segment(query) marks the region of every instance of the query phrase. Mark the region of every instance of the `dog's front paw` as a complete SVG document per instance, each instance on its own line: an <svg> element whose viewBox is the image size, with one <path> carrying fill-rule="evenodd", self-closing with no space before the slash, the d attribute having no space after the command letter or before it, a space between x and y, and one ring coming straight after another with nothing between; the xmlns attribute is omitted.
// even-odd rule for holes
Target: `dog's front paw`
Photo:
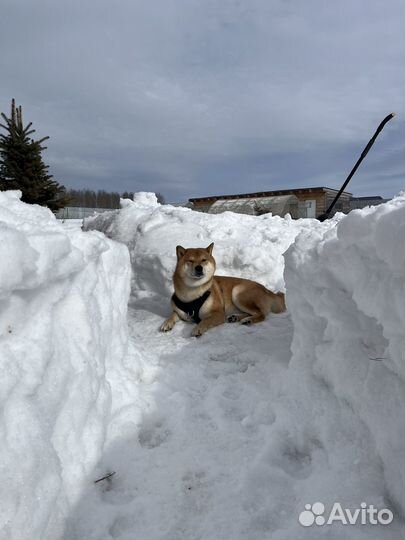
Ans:
<svg viewBox="0 0 405 540"><path fill-rule="evenodd" d="M163 332L167 332L172 330L175 324L171 318L168 318L160 327L160 331Z"/></svg>
<svg viewBox="0 0 405 540"><path fill-rule="evenodd" d="M228 323L233 323L241 321L244 316L243 314L232 314L228 316L226 320L227 320Z"/></svg>
<svg viewBox="0 0 405 540"><path fill-rule="evenodd" d="M200 325L198 325L194 327L191 334L193 337L197 337L197 338L202 336L205 331Z"/></svg>

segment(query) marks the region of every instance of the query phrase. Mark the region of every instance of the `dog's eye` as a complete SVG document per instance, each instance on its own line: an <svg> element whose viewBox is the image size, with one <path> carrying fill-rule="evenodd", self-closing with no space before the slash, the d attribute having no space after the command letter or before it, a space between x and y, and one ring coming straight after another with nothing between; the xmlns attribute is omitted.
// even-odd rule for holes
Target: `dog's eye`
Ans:
<svg viewBox="0 0 405 540"><path fill-rule="evenodd" d="M201 262L207 262L207 259L202 259Z"/></svg>

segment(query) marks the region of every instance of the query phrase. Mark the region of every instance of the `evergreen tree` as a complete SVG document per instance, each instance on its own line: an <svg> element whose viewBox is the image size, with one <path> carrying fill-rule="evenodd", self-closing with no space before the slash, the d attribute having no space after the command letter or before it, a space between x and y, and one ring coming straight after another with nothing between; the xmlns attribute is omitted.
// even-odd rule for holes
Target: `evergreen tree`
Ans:
<svg viewBox="0 0 405 540"><path fill-rule="evenodd" d="M2 128L6 130L6 134L0 134L0 190L22 190L22 202L47 206L54 211L67 205L68 199L65 188L54 180L52 175L48 174L48 167L43 163L41 152L47 148L41 145L49 136L36 141L29 136L36 131L31 129L32 123L24 127L23 122L21 105L17 109L13 98L11 106L11 115L9 119L3 112L1 115L6 125L0 124Z"/></svg>

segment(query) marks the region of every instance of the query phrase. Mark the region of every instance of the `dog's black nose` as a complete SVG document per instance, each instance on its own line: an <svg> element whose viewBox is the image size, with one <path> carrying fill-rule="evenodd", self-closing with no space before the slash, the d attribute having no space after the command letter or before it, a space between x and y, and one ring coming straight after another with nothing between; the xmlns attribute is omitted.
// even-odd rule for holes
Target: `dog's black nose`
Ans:
<svg viewBox="0 0 405 540"><path fill-rule="evenodd" d="M195 268L196 275L197 274L202 274L203 272L203 267L201 265L197 265Z"/></svg>

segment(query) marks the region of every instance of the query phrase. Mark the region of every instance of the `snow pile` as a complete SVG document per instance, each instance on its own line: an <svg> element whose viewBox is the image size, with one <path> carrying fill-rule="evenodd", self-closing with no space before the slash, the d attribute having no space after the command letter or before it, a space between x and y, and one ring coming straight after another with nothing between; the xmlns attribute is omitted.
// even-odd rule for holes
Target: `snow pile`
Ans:
<svg viewBox="0 0 405 540"><path fill-rule="evenodd" d="M289 309L294 325L291 360L285 390L294 394L301 407L297 419L301 429L294 428L301 452L312 447L314 455L328 457L328 463L319 460L311 477L312 485L305 486L308 503L319 499L324 502L343 501L350 507L363 500L396 510L397 516L405 513L405 424L403 417L405 401L405 195L383 205L354 211L329 230L300 235L286 254L286 279Z"/></svg>
<svg viewBox="0 0 405 540"><path fill-rule="evenodd" d="M111 393L106 370L125 356L127 345L126 317L130 267L126 248L107 239L100 233L84 233L79 230L65 230L47 208L25 204L20 201L21 192L0 192L0 404L2 412L0 419L1 446L0 451L1 488L0 538L4 539L59 538L63 531L65 518L78 500L88 475L101 455L111 412Z"/></svg>
<svg viewBox="0 0 405 540"><path fill-rule="evenodd" d="M133 273L132 292L147 291L169 297L172 289L172 276L176 260L175 253L176 244L186 247L204 247L215 241L214 254L217 264L217 274L236 275L257 280L275 291L284 290L284 281L283 276L284 264L283 253L299 233L305 230L311 230L315 227L323 230L331 225L321 225L317 220L282 218L268 214L257 216L243 215L230 212L214 215L192 211L191 209L157 204L155 194L135 194L134 202L128 199L121 200L121 210L99 214L85 220L85 227L88 231L94 229L104 232L108 237L126 244L129 248Z"/></svg>

